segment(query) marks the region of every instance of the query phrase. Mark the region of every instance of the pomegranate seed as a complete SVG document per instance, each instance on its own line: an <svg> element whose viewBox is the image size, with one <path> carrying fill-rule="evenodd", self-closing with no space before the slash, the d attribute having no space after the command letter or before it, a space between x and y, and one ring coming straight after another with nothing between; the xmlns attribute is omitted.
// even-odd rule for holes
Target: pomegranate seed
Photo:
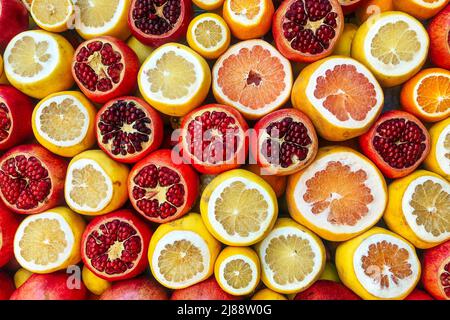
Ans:
<svg viewBox="0 0 450 320"><path fill-rule="evenodd" d="M166 34L173 29L175 24L177 23L181 14L180 0L137 0L132 15L135 26L145 34L158 35Z"/></svg>
<svg viewBox="0 0 450 320"><path fill-rule="evenodd" d="M9 110L5 103L0 102L0 142L1 142L8 138L9 134L9 130L11 129L11 120L9 114Z"/></svg>

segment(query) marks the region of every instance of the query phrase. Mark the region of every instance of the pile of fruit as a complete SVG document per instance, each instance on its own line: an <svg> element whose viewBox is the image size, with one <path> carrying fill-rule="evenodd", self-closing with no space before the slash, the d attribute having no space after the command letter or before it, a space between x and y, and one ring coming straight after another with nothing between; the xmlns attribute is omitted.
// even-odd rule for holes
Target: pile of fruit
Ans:
<svg viewBox="0 0 450 320"><path fill-rule="evenodd" d="M450 0L79 0L0 0L0 299L252 299L256 300L369 299L450 300Z"/></svg>

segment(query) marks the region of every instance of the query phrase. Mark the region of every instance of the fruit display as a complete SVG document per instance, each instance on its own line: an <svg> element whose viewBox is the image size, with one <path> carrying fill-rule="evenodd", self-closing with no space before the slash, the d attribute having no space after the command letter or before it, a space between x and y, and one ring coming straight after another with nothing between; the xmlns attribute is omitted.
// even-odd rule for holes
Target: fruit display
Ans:
<svg viewBox="0 0 450 320"><path fill-rule="evenodd" d="M243 300L258 304L276 300L305 306L305 300L450 300L450 0L0 0L0 237L0 300L173 300L227 300L244 307Z"/></svg>

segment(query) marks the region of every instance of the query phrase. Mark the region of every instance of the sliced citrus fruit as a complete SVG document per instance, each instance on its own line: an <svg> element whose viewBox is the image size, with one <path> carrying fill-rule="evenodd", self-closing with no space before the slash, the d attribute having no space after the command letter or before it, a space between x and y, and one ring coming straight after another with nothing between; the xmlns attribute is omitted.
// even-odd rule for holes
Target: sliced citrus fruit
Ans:
<svg viewBox="0 0 450 320"><path fill-rule="evenodd" d="M421 22L409 15L402 12L391 11L376 15L361 25L357 32L353 41L352 50L352 56L364 64L372 71L383 87L392 87L403 83L409 79L421 69L427 57L429 45L429 37Z"/></svg>
<svg viewBox="0 0 450 320"><path fill-rule="evenodd" d="M372 73L362 64L352 58L341 56L333 56L316 62L303 69L294 84L292 92L292 102L294 107L304 112L309 116L322 137L331 141L341 141L350 139L360 135L368 130L381 112L384 101L383 91Z"/></svg>
<svg viewBox="0 0 450 320"><path fill-rule="evenodd" d="M204 224L200 215L195 213L191 213L172 222L160 225L152 236L149 247L148 257L152 273L156 280L166 287L173 289L180 289L188 287L207 279L213 274L214 264L220 251L220 244L208 231Z"/></svg>
<svg viewBox="0 0 450 320"><path fill-rule="evenodd" d="M235 107L249 119L257 119L281 107L289 98L293 82L292 69L289 61L285 58L272 46L268 43L262 40L249 40L238 43L227 50L216 62L213 68L213 92L216 99L221 103Z"/></svg>
<svg viewBox="0 0 450 320"><path fill-rule="evenodd" d="M207 59L216 59L228 49L231 39L230 30L227 24L219 15L211 13L206 13L198 16L190 22L187 33L187 40L190 47Z"/></svg>
<svg viewBox="0 0 450 320"><path fill-rule="evenodd" d="M431 139L431 149L429 155L425 159L424 164L427 169L436 173L442 176L448 180L450 180L450 118L445 119L433 125L429 130L430 135Z"/></svg>
<svg viewBox="0 0 450 320"><path fill-rule="evenodd" d="M217 176L205 189L202 195L200 206L202 217L209 231L221 242L231 246L247 246L252 245L260 241L269 233L273 226L277 217L278 212L278 208L276 196L270 185L263 179L257 175L248 171L240 169L236 169L228 171Z"/></svg>
<svg viewBox="0 0 450 320"><path fill-rule="evenodd" d="M384 216L384 220L390 229L410 241L416 248L425 249L436 246L450 239L450 183L435 173L423 170L419 170L407 176L396 180L389 187L389 201Z"/></svg>
<svg viewBox="0 0 450 320"><path fill-rule="evenodd" d="M53 153L66 157L73 157L81 152L91 148L95 143L95 123L96 109L84 95L76 91L67 91L50 95L39 102L33 112L32 125L34 134L38 142Z"/></svg>
<svg viewBox="0 0 450 320"><path fill-rule="evenodd" d="M98 296L105 292L105 291L111 287L112 283L99 277L91 271L85 266L83 266L82 273L82 278L83 282L89 291L94 294Z"/></svg>
<svg viewBox="0 0 450 320"><path fill-rule="evenodd" d="M88 215L102 215L113 211L123 206L128 199L127 186L127 179L129 172L128 167L111 159L103 152L99 150L91 150L80 153L71 160L67 173L65 184L65 198L68 205L76 212Z"/></svg>
<svg viewBox="0 0 450 320"><path fill-rule="evenodd" d="M193 3L200 8L204 10L211 11L220 8L223 4L224 0L193 0Z"/></svg>
<svg viewBox="0 0 450 320"><path fill-rule="evenodd" d="M260 280L260 264L258 256L251 248L243 247L226 247L219 255L216 261L214 271L215 277L218 283L223 290L232 295L239 296L247 295L254 291L258 285Z"/></svg>
<svg viewBox="0 0 450 320"><path fill-rule="evenodd" d="M197 53L188 47L177 43L169 43L156 49L147 59L142 66L138 76L138 80L140 92L147 102L163 113L172 116L183 116L193 109L199 106L204 100L208 94L211 83L211 75L209 67L206 61Z"/></svg>
<svg viewBox="0 0 450 320"><path fill-rule="evenodd" d="M11 84L24 93L34 98L41 99L53 93L66 90L73 86L74 81L71 75L71 64L74 50L71 44L62 36L41 30L33 30L23 32L14 37L8 45L4 54L4 65L6 76Z"/></svg>
<svg viewBox="0 0 450 320"><path fill-rule="evenodd" d="M252 296L251 300L288 300L285 296L274 291L266 288L267 289L263 289L257 292Z"/></svg>
<svg viewBox="0 0 450 320"><path fill-rule="evenodd" d="M112 36L125 41L130 35L130 31L128 25L128 14L131 4L131 0L72 0L75 6L75 26L78 33L86 40L101 36Z"/></svg>
<svg viewBox="0 0 450 320"><path fill-rule="evenodd" d="M434 16L450 2L447 0L394 0L393 3L396 10L405 12L410 14L418 19L423 20L428 19Z"/></svg>
<svg viewBox="0 0 450 320"><path fill-rule="evenodd" d="M14 247L15 257L22 267L34 273L49 273L67 268L68 266L77 264L81 259L80 246L81 248L81 239L85 226L84 220L78 215L67 208L63 207L58 207L39 214L31 215L24 219L17 230L14 241Z"/></svg>
<svg viewBox="0 0 450 320"><path fill-rule="evenodd" d="M273 229L264 240L257 245L258 254L261 262L262 272L262 280L267 287L279 293L289 294L303 291L316 281L320 276L323 271L325 264L325 248L320 238L310 231L289 218L279 218Z"/></svg>
<svg viewBox="0 0 450 320"><path fill-rule="evenodd" d="M381 173L373 163L361 154L347 147L330 146L320 149L317 158L308 168L289 177L286 193L289 211L292 218L313 231L323 238L332 241L345 241L369 229L380 220L387 203L387 189L385 181Z"/></svg>
<svg viewBox="0 0 450 320"><path fill-rule="evenodd" d="M45 30L52 32L61 32L65 31L69 29L69 23L72 17L74 10L74 6L71 0L33 0L31 7L31 14L34 20L39 27Z"/></svg>
<svg viewBox="0 0 450 320"><path fill-rule="evenodd" d="M403 108L407 111L415 115L422 120L429 122L434 122L446 119L450 116L450 71L439 68L432 68L420 71L417 75L404 84L401 93L401 103Z"/></svg>
<svg viewBox="0 0 450 320"><path fill-rule="evenodd" d="M411 244L396 234L382 228L375 227L370 230L349 241L345 242L338 247L336 253L336 265L340 278L345 285L362 298L366 300L401 300L408 296L416 286L420 278L421 269L419 260L416 254L415 249Z"/></svg>

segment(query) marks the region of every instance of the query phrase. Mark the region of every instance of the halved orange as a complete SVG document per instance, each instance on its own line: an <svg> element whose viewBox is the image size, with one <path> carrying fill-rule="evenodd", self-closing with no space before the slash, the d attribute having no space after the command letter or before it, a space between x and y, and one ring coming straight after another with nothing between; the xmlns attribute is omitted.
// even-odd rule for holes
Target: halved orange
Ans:
<svg viewBox="0 0 450 320"><path fill-rule="evenodd" d="M407 82L403 87L401 93L401 103L403 108L407 111L415 115L422 120L429 122L436 122L448 118L450 115L450 71L439 68L424 69Z"/></svg>
<svg viewBox="0 0 450 320"><path fill-rule="evenodd" d="M393 2L395 10L402 11L410 14L418 19L424 20L430 18L434 16L449 3L449 0L395 0Z"/></svg>
<svg viewBox="0 0 450 320"><path fill-rule="evenodd" d="M293 81L292 70L289 60L284 57L271 45L265 41L261 40L249 40L238 43L227 50L217 61L213 68L213 92L216 100L220 103L232 106L239 110L247 119L258 119L267 114L279 108L289 99Z"/></svg>

